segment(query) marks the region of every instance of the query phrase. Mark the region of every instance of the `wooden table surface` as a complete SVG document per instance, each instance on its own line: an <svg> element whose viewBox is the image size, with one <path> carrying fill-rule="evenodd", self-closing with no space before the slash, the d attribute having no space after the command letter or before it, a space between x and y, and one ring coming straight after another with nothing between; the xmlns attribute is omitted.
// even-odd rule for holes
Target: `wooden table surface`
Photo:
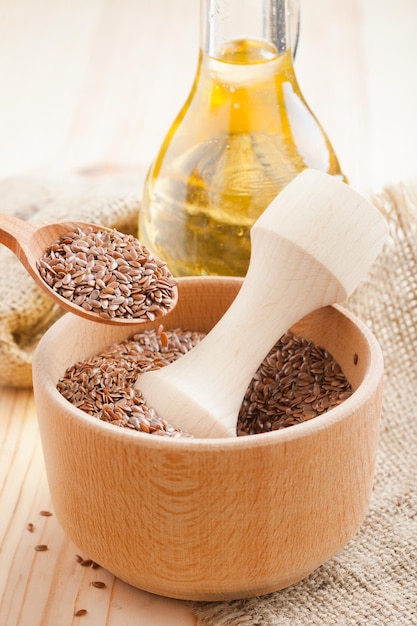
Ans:
<svg viewBox="0 0 417 626"><path fill-rule="evenodd" d="M0 0L0 178L35 172L60 173L104 165L146 169L155 154L170 122L188 94L197 62L199 7L195 0ZM417 57L417 1L406 0L301 0L302 26L295 67L304 96L330 136L350 184L363 191L379 191L386 184L416 179L417 159L417 82L415 68ZM186 603L154 596L123 584L106 571L82 566L75 559L77 549L65 536L54 516L43 516L39 512L52 510L45 476L32 390L0 389L0 626L63 626L78 624L101 626L188 626L199 624ZM37 544L49 545L45 553L33 550ZM105 582L106 588L92 587L93 580ZM89 610L82 618L73 615L79 609ZM26 526L33 523L32 533Z"/></svg>

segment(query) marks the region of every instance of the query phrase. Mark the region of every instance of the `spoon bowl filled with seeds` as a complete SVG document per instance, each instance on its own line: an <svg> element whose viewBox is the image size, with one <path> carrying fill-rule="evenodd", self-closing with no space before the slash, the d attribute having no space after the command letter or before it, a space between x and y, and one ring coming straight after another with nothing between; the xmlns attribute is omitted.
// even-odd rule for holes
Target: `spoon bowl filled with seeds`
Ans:
<svg viewBox="0 0 417 626"><path fill-rule="evenodd" d="M36 348L33 364L34 391L44 457L55 516L80 552L128 583L151 593L190 600L216 601L263 595L298 582L344 548L364 520L371 498L381 410L383 361L380 347L367 326L340 305L325 306L303 317L284 334L268 353L249 384L239 412L237 437L198 438L157 414L134 384L140 372L157 369L179 360L203 340L235 300L242 287L242 279L225 277L178 278L178 305L163 318L131 326L92 324L78 316L65 315L48 330Z"/></svg>
<svg viewBox="0 0 417 626"><path fill-rule="evenodd" d="M174 307L177 301L176 282L166 264L158 259L134 237L103 226L78 222L58 223L39 226L12 216L0 214L0 242L14 252L31 276L42 289L63 308L86 319L109 324L136 324L161 317Z"/></svg>

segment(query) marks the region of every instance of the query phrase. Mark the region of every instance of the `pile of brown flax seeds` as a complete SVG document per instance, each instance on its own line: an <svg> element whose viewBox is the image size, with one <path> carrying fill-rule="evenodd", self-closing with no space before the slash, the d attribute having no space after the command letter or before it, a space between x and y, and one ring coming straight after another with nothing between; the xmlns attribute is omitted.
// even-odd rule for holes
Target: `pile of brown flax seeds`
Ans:
<svg viewBox="0 0 417 626"><path fill-rule="evenodd" d="M118 318L155 320L173 307L174 295L173 289L177 284L166 264L153 256L150 251L131 235L124 234L114 229L108 231L85 226L83 230L79 227L61 236L58 240L48 247L37 263L38 270L44 281L57 293L65 299L86 310L95 312L105 319Z"/></svg>
<svg viewBox="0 0 417 626"><path fill-rule="evenodd" d="M204 337L202 333L178 329L164 330L161 325L157 330L143 331L120 343L111 346L96 356L72 365L59 381L57 387L60 393L70 402L90 415L114 425L153 435L176 437L192 436L158 417L152 408L146 406L143 396L134 386L140 373L162 367L176 360L198 343ZM282 429L311 419L338 405L351 395L352 390L340 367L328 352L309 341L287 332L270 351L258 369L246 392L239 414L237 430L237 436L257 434Z"/></svg>

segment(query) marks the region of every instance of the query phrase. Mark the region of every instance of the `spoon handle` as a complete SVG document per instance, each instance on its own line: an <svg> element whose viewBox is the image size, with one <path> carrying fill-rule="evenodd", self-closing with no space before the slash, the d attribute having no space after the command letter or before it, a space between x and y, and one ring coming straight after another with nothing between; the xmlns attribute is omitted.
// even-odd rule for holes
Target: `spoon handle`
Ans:
<svg viewBox="0 0 417 626"><path fill-rule="evenodd" d="M33 274L32 266L28 259L28 254L30 254L30 243L33 236L37 230L37 226L29 222L7 214L0 213L0 243L4 245L8 248L18 257L20 261L29 272Z"/></svg>
<svg viewBox="0 0 417 626"><path fill-rule="evenodd" d="M199 436L235 436L238 413L247 387L262 360L278 339L297 321L308 313L322 306L345 300L369 268L381 247L386 235L386 223L378 211L348 186L326 175L313 171L306 171L295 179L271 204L251 230L252 253L248 272L239 294L227 312L200 344L176 362L157 371L146 373L139 377L137 384L149 405L154 407L159 415Z"/></svg>

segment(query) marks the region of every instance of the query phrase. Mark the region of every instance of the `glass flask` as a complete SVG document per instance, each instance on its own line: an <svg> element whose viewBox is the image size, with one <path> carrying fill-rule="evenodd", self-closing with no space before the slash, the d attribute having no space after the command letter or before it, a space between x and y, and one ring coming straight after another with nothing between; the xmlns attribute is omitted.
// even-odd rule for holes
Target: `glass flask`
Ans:
<svg viewBox="0 0 417 626"><path fill-rule="evenodd" d="M344 179L337 158L325 132L303 98L294 72L292 43L297 42L298 32L290 34L290 24L297 24L298 15L291 14L291 0L201 0L201 29L198 67L190 94L167 134L146 178L139 220L139 239L158 256L166 261L174 275L246 275L250 255L250 227L281 189L306 167L318 169Z"/></svg>

